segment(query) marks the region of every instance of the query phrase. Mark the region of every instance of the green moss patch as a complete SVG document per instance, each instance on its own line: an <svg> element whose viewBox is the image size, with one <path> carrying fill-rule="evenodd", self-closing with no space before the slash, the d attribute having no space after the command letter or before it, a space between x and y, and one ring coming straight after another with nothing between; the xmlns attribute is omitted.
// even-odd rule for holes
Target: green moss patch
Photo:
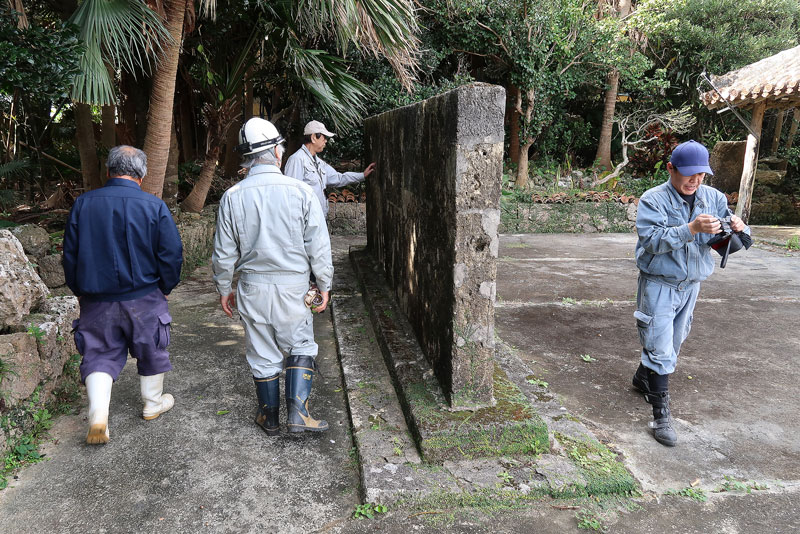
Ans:
<svg viewBox="0 0 800 534"><path fill-rule="evenodd" d="M495 405L471 411L449 411L423 383L410 384L406 389L406 399L420 435L420 447L426 461L438 463L449 459L540 454L549 450L549 442L547 426L521 391L508 379L503 371L496 364L494 375L494 387Z"/></svg>
<svg viewBox="0 0 800 534"><path fill-rule="evenodd" d="M617 454L598 441L574 439L560 433L556 433L555 437L563 446L567 455L579 470L585 480L585 484L576 484L560 490L553 496L562 497L575 497L589 495L625 494L636 491L636 484L634 479L621 462L618 461Z"/></svg>

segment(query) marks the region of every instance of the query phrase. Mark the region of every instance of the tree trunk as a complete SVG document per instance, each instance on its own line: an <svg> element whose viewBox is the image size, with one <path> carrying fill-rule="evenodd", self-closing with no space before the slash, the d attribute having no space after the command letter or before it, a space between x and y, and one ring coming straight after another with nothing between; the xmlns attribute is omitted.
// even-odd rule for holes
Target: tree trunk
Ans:
<svg viewBox="0 0 800 534"><path fill-rule="evenodd" d="M75 102L74 107L76 130L76 139L80 157L83 180L83 189L87 191L101 187L102 183L100 175L100 163L97 154L93 123L91 115L91 109L89 105Z"/></svg>
<svg viewBox="0 0 800 534"><path fill-rule="evenodd" d="M793 141L798 129L798 123L800 123L800 108L795 108L793 112L793 116L786 145L787 150L791 148L793 144Z"/></svg>
<svg viewBox="0 0 800 534"><path fill-rule="evenodd" d="M597 150L595 157L597 164L603 167L607 170L611 170L613 164L611 158L611 145L613 129L613 121L620 77L618 69L613 69L607 76L607 88L605 93L604 106L604 110Z"/></svg>
<svg viewBox="0 0 800 534"><path fill-rule="evenodd" d="M245 83L244 113L243 117L243 121L245 122L254 116L254 106L255 102L254 97L254 86L252 80L248 78L248 79Z"/></svg>
<svg viewBox="0 0 800 534"><path fill-rule="evenodd" d="M181 154L183 162L191 161L195 159L195 155L193 139L194 131L194 119L190 96L188 92L190 90L186 84L184 84L179 99L180 140L181 150Z"/></svg>
<svg viewBox="0 0 800 534"><path fill-rule="evenodd" d="M169 208L175 207L177 203L179 176L178 167L179 150L176 129L174 121L171 128L171 135L169 156L165 176L165 180L163 192L163 199Z"/></svg>
<svg viewBox="0 0 800 534"><path fill-rule="evenodd" d="M189 212L200 212L205 204L206 198L214 177L215 172L220 149L218 143L214 143L207 153L199 175L191 192L181 204L181 210Z"/></svg>
<svg viewBox="0 0 800 534"><path fill-rule="evenodd" d="M776 157L779 148L785 114L784 110L780 110L776 117L776 121L772 143L771 150L771 155Z"/></svg>
<svg viewBox="0 0 800 534"><path fill-rule="evenodd" d="M509 139L509 150L508 159L512 162L518 162L520 153L520 114L516 107L516 102L520 93L519 88L514 85L510 85L509 88Z"/></svg>
<svg viewBox="0 0 800 534"><path fill-rule="evenodd" d="M611 145L613 130L613 120L618 92L619 87L620 75L618 70L614 68L607 74L606 83L607 86L604 99L604 109L597 151L595 156L595 160L598 165L610 171L613 165L611 158ZM632 9L631 0L619 0L615 15L620 18L628 17Z"/></svg>
<svg viewBox="0 0 800 534"><path fill-rule="evenodd" d="M116 145L116 106L112 104L102 106L101 117L102 117L101 130L101 143L106 153ZM101 161L101 170L100 179L103 184L107 176L106 160Z"/></svg>
<svg viewBox="0 0 800 534"><path fill-rule="evenodd" d="M241 126L238 122L234 122L228 129L227 137L225 143L224 166L223 174L227 177L233 177L237 172L239 167L240 159L239 153L235 149L238 143L238 137Z"/></svg>
<svg viewBox="0 0 800 534"><path fill-rule="evenodd" d="M526 136L524 144L521 144L518 162L516 188L521 189L527 188L528 184L529 151L534 142L533 138ZM529 89L526 93L526 105L524 113L525 122L524 125L526 129L530 128L530 124L533 113L535 101L535 89ZM516 108L519 114L522 115L522 94L520 90L517 96L516 104Z"/></svg>
<svg viewBox="0 0 800 534"><path fill-rule="evenodd" d="M165 0L166 25L173 40L171 43L165 43L160 62L154 74L147 125L147 131L143 149L148 157L148 173L142 185L143 190L161 198L169 153L176 79L179 55L182 41L182 32L187 0Z"/></svg>
<svg viewBox="0 0 800 534"><path fill-rule="evenodd" d="M19 16L17 24L18 29L26 29L30 26L23 5L22 0L8 0L8 4L11 9L17 12Z"/></svg>
<svg viewBox="0 0 800 534"><path fill-rule="evenodd" d="M528 185L529 151L534 142L531 141L521 145L518 162L516 184L516 188L521 189L526 189Z"/></svg>

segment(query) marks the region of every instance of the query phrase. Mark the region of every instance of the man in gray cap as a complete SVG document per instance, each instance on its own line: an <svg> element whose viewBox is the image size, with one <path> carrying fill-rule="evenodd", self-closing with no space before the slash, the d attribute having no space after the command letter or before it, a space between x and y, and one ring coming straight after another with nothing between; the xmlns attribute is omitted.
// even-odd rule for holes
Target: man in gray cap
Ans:
<svg viewBox="0 0 800 534"><path fill-rule="evenodd" d="M721 229L719 219L729 217L732 232L750 232L741 218L730 213L725 195L716 189L701 184L706 174L712 174L707 148L695 141L689 141L676 146L666 167L670 177L668 181L645 192L639 201L636 224L638 239L635 255L639 272L636 318L642 350L640 365L633 378L633 386L645 394L645 401L652 405L654 421L650 424L656 440L666 446L675 446L677 439L670 413L668 388L669 376L675 369L680 348L690 331L693 313L701 282L711 275L715 266L709 242Z"/></svg>
<svg viewBox="0 0 800 534"><path fill-rule="evenodd" d="M362 173L354 172L339 173L318 156L325 148L329 139L336 135L326 129L323 123L313 120L306 124L304 130L304 145L288 158L285 166L284 174L302 181L311 186L326 216L328 212L328 204L324 191L326 187L341 187L362 181L374 171L375 163L370 163Z"/></svg>

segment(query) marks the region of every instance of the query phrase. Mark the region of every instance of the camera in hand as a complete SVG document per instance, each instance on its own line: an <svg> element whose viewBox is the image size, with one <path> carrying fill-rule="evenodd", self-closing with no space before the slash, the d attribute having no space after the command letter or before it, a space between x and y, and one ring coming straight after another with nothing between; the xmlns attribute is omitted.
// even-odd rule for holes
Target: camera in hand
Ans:
<svg viewBox="0 0 800 534"><path fill-rule="evenodd" d="M743 248L748 249L752 243L751 237L746 232L734 232L731 227L731 215L724 218L716 218L720 224L720 231L706 243L716 250L722 257L720 268L725 268L727 261L729 255Z"/></svg>

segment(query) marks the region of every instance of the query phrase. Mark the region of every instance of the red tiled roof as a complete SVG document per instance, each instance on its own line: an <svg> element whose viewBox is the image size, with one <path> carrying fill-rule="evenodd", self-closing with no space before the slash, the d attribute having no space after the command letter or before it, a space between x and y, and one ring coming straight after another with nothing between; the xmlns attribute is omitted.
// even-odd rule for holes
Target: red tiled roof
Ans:
<svg viewBox="0 0 800 534"><path fill-rule="evenodd" d="M711 81L725 99L738 108L748 108L763 100L768 100L767 107L800 105L800 45L721 76L712 76ZM716 91L710 90L701 95L701 100L710 110L727 105Z"/></svg>

